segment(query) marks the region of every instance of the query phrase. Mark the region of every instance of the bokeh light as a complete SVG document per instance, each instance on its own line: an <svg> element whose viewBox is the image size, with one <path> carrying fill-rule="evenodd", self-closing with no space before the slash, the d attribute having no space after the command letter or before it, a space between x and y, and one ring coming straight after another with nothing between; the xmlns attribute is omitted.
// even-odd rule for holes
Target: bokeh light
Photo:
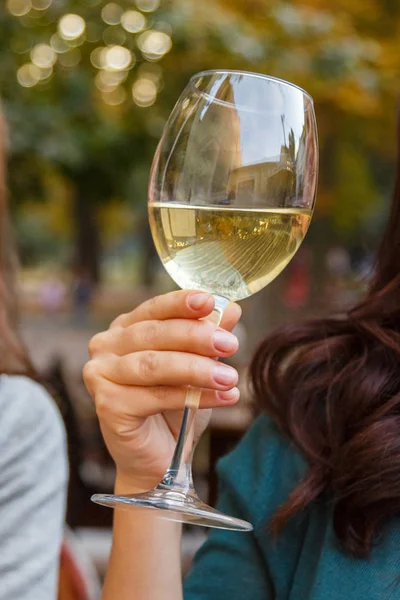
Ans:
<svg viewBox="0 0 400 600"><path fill-rule="evenodd" d="M20 85L27 88L35 86L39 82L41 78L41 70L35 65L31 63L26 63L19 68L17 72L17 79Z"/></svg>
<svg viewBox="0 0 400 600"><path fill-rule="evenodd" d="M86 30L85 28L85 32L81 35L73 39L68 40L68 45L72 48L78 47L82 45L86 40Z"/></svg>
<svg viewBox="0 0 400 600"><path fill-rule="evenodd" d="M62 38L68 40L73 40L80 37L84 33L86 24L84 19L79 15L70 13L63 16L60 20L58 26L59 33Z"/></svg>
<svg viewBox="0 0 400 600"><path fill-rule="evenodd" d="M52 76L53 72L53 68L51 65L50 67L44 68L40 68L40 79L41 81L45 81L49 79Z"/></svg>
<svg viewBox="0 0 400 600"><path fill-rule="evenodd" d="M46 10L51 6L52 2L52 0L32 0L32 8L36 9L34 10L42 11Z"/></svg>
<svg viewBox="0 0 400 600"><path fill-rule="evenodd" d="M125 47L116 45L108 48L104 51L104 68L114 70L124 70L131 66L132 62L134 58L131 52Z"/></svg>
<svg viewBox="0 0 400 600"><path fill-rule="evenodd" d="M31 0L7 0L6 5L8 12L15 16L21 17L25 15L31 10L32 6ZM30 86L25 86L28 87Z"/></svg>
<svg viewBox="0 0 400 600"><path fill-rule="evenodd" d="M56 33L51 36L50 43L50 45L53 50L58 53L62 53L67 52L70 48L69 44L63 39L60 37L58 33Z"/></svg>
<svg viewBox="0 0 400 600"><path fill-rule="evenodd" d="M126 32L138 34L137 45L145 60L140 66L138 77L131 87L134 102L141 107L151 106L155 101L162 86L162 69L155 63L172 49L171 30L157 27L147 30L147 17L144 13L150 13L158 9L161 0L134 0L137 9L124 9L117 0L106 3L98 8L102 20L108 27L101 27L101 22L87 21L80 15L72 12L62 15L58 22L57 32L52 34L48 43L38 43L32 48L27 47L25 52L30 52L31 62L25 64L18 70L18 80L24 87L31 87L52 76L56 61L63 67L72 68L78 65L82 57L78 47L86 41L90 43L104 43L90 52L90 62L98 71L94 81L106 104L117 105L125 101L125 90L122 84L127 79L129 71L136 63L135 53L130 50L133 42ZM28 18L29 11L46 11L52 4L54 0L7 0L7 9L12 15Z"/></svg>
<svg viewBox="0 0 400 600"><path fill-rule="evenodd" d="M163 69L159 64L155 63L143 62L138 71L138 75L143 78L148 79L154 82L159 92L162 86L162 81Z"/></svg>
<svg viewBox="0 0 400 600"><path fill-rule="evenodd" d="M160 0L136 0L136 4L139 9L145 12L154 12L158 8L160 4Z"/></svg>
<svg viewBox="0 0 400 600"><path fill-rule="evenodd" d="M101 12L101 16L103 20L106 24L112 25L116 25L120 23L122 14L123 14L123 10L121 6L115 3L110 3L103 7Z"/></svg>
<svg viewBox="0 0 400 600"><path fill-rule="evenodd" d="M95 84L98 89L103 92L111 91L123 82L127 77L127 72L121 71L107 71L101 70L96 76L95 80Z"/></svg>
<svg viewBox="0 0 400 600"><path fill-rule="evenodd" d="M53 48L49 45L42 43L34 46L30 53L31 59L33 64L40 68L44 68L44 69L52 67L55 63L57 59L57 55Z"/></svg>
<svg viewBox="0 0 400 600"><path fill-rule="evenodd" d="M102 98L104 102L108 105L113 106L117 106L123 103L126 97L126 93L124 89L120 85L113 90L109 91L102 92Z"/></svg>
<svg viewBox="0 0 400 600"><path fill-rule="evenodd" d="M125 30L131 33L136 33L142 31L146 26L146 17L138 11L129 10L124 13L121 18L121 23Z"/></svg>
<svg viewBox="0 0 400 600"><path fill-rule="evenodd" d="M138 46L144 56L149 60L157 60L163 57L168 52L169 52L172 46L172 42L171 38L166 32L150 30L139 35L138 42Z"/></svg>
<svg viewBox="0 0 400 600"><path fill-rule="evenodd" d="M104 30L102 37L105 44L109 45L123 45L126 40L126 33L121 27L111 26Z"/></svg>
<svg viewBox="0 0 400 600"><path fill-rule="evenodd" d="M90 60L93 66L98 69L101 69L105 67L104 57L104 53L107 48L105 47L97 47L92 51L90 56Z"/></svg>
<svg viewBox="0 0 400 600"><path fill-rule="evenodd" d="M78 48L74 48L59 56L58 61L61 65L68 68L72 68L78 65L81 59L81 53Z"/></svg>
<svg viewBox="0 0 400 600"><path fill-rule="evenodd" d="M109 72L103 71L99 71L96 76L95 79L95 85L99 91L104 92L110 91L116 87L109 84L109 82L103 77Z"/></svg>
<svg viewBox="0 0 400 600"><path fill-rule="evenodd" d="M157 95L157 89L156 85L152 80L142 77L135 81L132 87L132 96L134 101L138 106L143 107L149 107L153 105L156 99Z"/></svg>

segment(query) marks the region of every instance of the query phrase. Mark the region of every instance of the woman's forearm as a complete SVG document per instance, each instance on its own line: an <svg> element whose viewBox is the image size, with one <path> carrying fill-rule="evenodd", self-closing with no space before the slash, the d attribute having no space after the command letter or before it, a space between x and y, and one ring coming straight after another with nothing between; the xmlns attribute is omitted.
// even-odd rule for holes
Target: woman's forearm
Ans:
<svg viewBox="0 0 400 600"><path fill-rule="evenodd" d="M142 509L125 510L117 509L114 515L113 543L109 566L103 592L102 600L171 600L179 600L183 599L181 577L181 525L164 519L160 517L158 511ZM132 489L117 480L116 494L127 494L132 493Z"/></svg>
<svg viewBox="0 0 400 600"><path fill-rule="evenodd" d="M117 494L127 494L136 492L125 483L147 490L160 481L170 462L177 435L177 411L182 411L188 386L204 389L199 408L234 405L240 396L237 387L238 373L232 368L215 362L215 357L226 358L233 356L239 347L237 338L229 333L240 318L240 308L232 303L225 309L220 328L204 319L212 314L216 302L211 295L196 291L180 290L147 301L114 320L107 331L93 336L89 346L91 359L84 367L84 379L89 392L94 400L105 442L115 462L118 474ZM182 600L180 545L181 526L161 519L157 512L135 510L127 511L120 509L115 512L114 539L110 567L105 586L103 600ZM207 419L205 415L200 425L205 426Z"/></svg>

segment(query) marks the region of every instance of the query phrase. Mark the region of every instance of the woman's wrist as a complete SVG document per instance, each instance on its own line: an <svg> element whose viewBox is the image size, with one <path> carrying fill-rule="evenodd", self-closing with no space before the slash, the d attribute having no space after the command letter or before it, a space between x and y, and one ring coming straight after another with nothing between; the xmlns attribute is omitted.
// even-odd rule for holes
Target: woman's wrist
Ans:
<svg viewBox="0 0 400 600"><path fill-rule="evenodd" d="M138 477L128 473L123 472L117 469L114 490L116 495L128 495L132 494L143 493L151 489L157 485L158 480L150 478L144 477Z"/></svg>
<svg viewBox="0 0 400 600"><path fill-rule="evenodd" d="M161 511L136 508L114 511L113 543L108 572L104 586L103 599L108 600L132 598L132 594L139 600L147 600L151 598L182 599L181 568L181 539L182 527L179 523L160 518ZM115 494L128 495L146 491L157 484L138 479L118 470L115 485Z"/></svg>
<svg viewBox="0 0 400 600"><path fill-rule="evenodd" d="M118 538L123 540L124 545L134 531L134 537L148 536L150 531L159 533L160 538L169 540L170 548L176 545L176 550L180 555L180 543L182 532L182 527L181 523L162 518L160 520L160 511L156 510L136 509L132 508L131 510L117 511L114 518L114 541ZM147 491L157 484L142 481L138 482L138 479L117 471L115 486L115 495L128 495L142 493ZM128 533L129 529L132 524L132 530ZM152 532L151 539L154 537Z"/></svg>

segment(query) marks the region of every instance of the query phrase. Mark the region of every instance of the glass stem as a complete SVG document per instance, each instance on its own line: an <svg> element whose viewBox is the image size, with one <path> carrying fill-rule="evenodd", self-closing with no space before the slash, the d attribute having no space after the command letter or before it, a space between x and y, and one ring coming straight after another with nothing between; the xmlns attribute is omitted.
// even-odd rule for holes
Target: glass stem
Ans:
<svg viewBox="0 0 400 600"><path fill-rule="evenodd" d="M194 388L190 387L187 391L180 430L178 435L177 442L171 464L157 488L163 490L168 489L184 493L194 492L192 473L192 459L194 448L194 440L196 416L201 396L201 389ZM213 322L217 325L220 325L224 311L230 301L223 297L214 295L215 303L213 311L207 319Z"/></svg>

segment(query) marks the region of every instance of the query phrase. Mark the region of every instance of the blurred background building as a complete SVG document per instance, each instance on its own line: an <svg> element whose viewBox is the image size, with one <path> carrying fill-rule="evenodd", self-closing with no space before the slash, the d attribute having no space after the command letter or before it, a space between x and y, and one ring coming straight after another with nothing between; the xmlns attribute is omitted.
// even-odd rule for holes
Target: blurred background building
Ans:
<svg viewBox="0 0 400 600"><path fill-rule="evenodd" d="M130 310L145 298L174 288L156 256L147 223L146 196L150 164L167 117L190 76L205 68L222 68L256 71L287 79L305 88L314 97L320 137L320 183L315 217L303 247L282 275L264 291L243 302L244 316L237 332L243 344L235 362L243 373L242 384L245 392L245 370L254 347L269 330L283 322L332 310L341 311L361 294L371 269L373 255L384 222L391 189L395 149L395 109L399 86L400 60L400 3L396 0L332 0L329 4L316 0L118 0L6 0L0 7L0 98L8 125L9 193L21 259L19 283L22 333L39 368L53 380L68 425L72 470L68 519L71 526L97 527L110 525L111 513L89 504L88 493L112 488L113 471L98 430L93 409L81 382L80 369L87 356L87 341L95 331L105 327L118 312ZM217 416L198 453L198 477L203 480L204 494L214 496L214 459L239 437L251 418L246 392L242 410Z"/></svg>

